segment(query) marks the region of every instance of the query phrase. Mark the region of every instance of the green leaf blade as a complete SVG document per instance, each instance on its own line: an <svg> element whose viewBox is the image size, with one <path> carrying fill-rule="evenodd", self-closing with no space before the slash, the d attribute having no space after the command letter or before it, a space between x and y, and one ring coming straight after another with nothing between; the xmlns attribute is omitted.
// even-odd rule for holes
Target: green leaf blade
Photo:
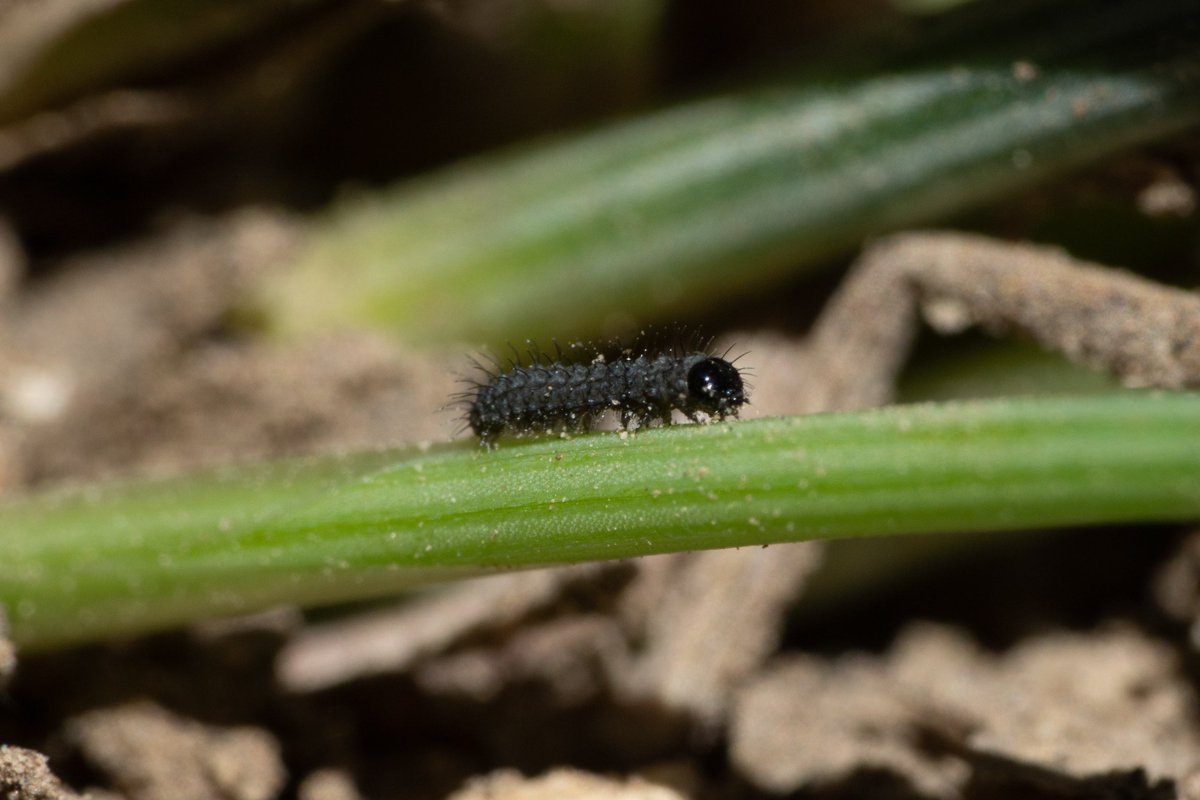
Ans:
<svg viewBox="0 0 1200 800"><path fill-rule="evenodd" d="M247 611L278 603L316 604L378 596L410 586L485 572L684 550L744 546L847 536L1013 530L1062 525L1197 519L1200 511L1200 395L1120 393L1097 396L911 406L874 411L648 430L628 437L608 433L506 444L492 452L449 446L424 453L373 454L356 462L316 462L308 467L134 487L88 499L37 498L0 508L0 602L10 609L16 640L33 647L149 630L216 614Z"/></svg>

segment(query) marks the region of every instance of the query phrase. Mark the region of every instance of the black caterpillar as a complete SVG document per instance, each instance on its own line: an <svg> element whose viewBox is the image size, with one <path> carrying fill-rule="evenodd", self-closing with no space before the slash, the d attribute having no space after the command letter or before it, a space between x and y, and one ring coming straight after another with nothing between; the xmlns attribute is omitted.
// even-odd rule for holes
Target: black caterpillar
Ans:
<svg viewBox="0 0 1200 800"><path fill-rule="evenodd" d="M487 381L470 381L472 388L457 397L466 410L466 423L486 447L493 445L497 437L505 432L520 436L560 430L584 430L605 412L619 411L621 428L628 430L656 419L670 425L673 410L678 410L696 423L701 413L718 420L737 413L742 405L748 403L741 371L722 356L703 351L633 355L628 349L612 360L601 355L586 363L563 363L562 353L556 344L557 360L532 349L528 366L512 361L506 367L496 362L494 372L477 364L487 377Z"/></svg>

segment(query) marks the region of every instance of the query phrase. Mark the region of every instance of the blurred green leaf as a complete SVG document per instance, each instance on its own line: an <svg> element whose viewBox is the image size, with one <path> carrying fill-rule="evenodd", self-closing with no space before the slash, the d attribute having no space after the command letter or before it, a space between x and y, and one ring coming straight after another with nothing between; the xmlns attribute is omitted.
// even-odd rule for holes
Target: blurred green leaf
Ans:
<svg viewBox="0 0 1200 800"><path fill-rule="evenodd" d="M9 122L123 80L142 78L165 66L182 62L218 45L243 37L311 3L315 0L245 0L235 3L215 3L202 0L120 0L106 3L82 2L26 3L7 10L0 20L0 123Z"/></svg>
<svg viewBox="0 0 1200 800"><path fill-rule="evenodd" d="M935 59L911 55L870 71L833 79L784 81L669 109L560 142L473 163L349 203L316 225L311 248L259 297L268 323L283 331L302 332L326 326L379 325L413 341L469 340L488 344L529 337L592 335L649 319L696 314L860 243L864 236L953 214L1126 148L1168 137L1200 121L1200 38L1193 1L1161 0L1134 2L1044 3L950 46L942 34Z"/></svg>

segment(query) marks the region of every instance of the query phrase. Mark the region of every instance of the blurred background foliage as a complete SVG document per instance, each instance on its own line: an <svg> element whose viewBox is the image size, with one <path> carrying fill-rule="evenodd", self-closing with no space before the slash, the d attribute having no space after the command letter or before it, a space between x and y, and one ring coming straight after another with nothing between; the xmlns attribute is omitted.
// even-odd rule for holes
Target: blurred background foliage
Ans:
<svg viewBox="0 0 1200 800"><path fill-rule="evenodd" d="M1158 187L1195 182L1200 111L1200 36L1194 2L1106 0L827 2L702 2L554 0L414 2L286 0L204 4L183 0L55 0L0 9L0 213L15 232L31 281L70 253L154 231L185 214L218 214L260 205L302 212L312 243L249 305L252 316L275 330L306 331L331 325L381 325L412 341L491 343L527 337L623 334L647 322L706 320L710 327L765 324L801 329L830 286L797 269L843 263L868 236L905 225L949 225L1066 244L1078 255L1143 269L1185 284L1195 281L1195 210L1146 198Z"/></svg>

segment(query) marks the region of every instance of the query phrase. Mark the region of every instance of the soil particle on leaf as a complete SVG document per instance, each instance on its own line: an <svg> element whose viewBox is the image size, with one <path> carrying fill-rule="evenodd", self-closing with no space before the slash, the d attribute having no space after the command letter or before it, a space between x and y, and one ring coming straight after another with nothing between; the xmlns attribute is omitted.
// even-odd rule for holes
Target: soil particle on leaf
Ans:
<svg viewBox="0 0 1200 800"><path fill-rule="evenodd" d="M651 783L636 777L625 780L618 780L575 770L560 769L539 777L527 778L516 772L504 770L471 781L466 787L450 796L449 800L684 800L684 796L672 789Z"/></svg>
<svg viewBox="0 0 1200 800"><path fill-rule="evenodd" d="M0 744L0 796L8 800L81 800L81 796L67 789L50 771L45 755L31 750Z"/></svg>
<svg viewBox="0 0 1200 800"><path fill-rule="evenodd" d="M249 727L217 728L185 719L147 701L93 711L67 722L67 737L93 766L105 774L131 800L269 800L276 797L286 777L276 740L263 730Z"/></svg>

